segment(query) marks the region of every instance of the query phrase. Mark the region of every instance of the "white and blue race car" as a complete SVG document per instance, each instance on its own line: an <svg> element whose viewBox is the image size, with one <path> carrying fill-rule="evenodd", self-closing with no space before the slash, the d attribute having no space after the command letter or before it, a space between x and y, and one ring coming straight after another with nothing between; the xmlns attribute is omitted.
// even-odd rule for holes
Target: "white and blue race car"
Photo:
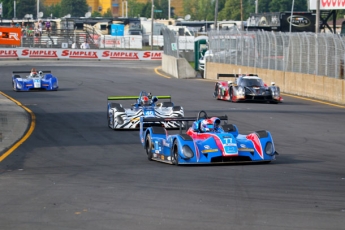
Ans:
<svg viewBox="0 0 345 230"><path fill-rule="evenodd" d="M107 113L108 125L111 129L140 129L140 117L170 118L179 118L184 117L184 111L183 107L174 105L174 103L170 101L164 101L160 103L157 103L158 99L170 99L171 101L171 96L153 96L149 93L143 91L137 96L109 96L108 99ZM176 129L181 126L181 122L171 121L166 120L164 121L146 123L146 126L159 126L164 127L168 129ZM108 102L112 100L136 100L135 104L132 104L130 108L124 108L121 103Z"/></svg>
<svg viewBox="0 0 345 230"><path fill-rule="evenodd" d="M28 71L13 71L12 74L12 87L14 91L20 91L41 90L55 91L59 89L58 83L58 79L50 73L52 72L50 71L38 71L37 74L29 74L32 72ZM18 75L21 74L25 76Z"/></svg>

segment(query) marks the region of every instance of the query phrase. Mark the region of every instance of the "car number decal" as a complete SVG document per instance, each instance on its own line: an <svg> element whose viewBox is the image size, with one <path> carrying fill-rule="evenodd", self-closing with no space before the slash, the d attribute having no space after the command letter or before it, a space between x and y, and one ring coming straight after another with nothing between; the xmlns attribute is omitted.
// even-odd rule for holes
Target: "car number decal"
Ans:
<svg viewBox="0 0 345 230"><path fill-rule="evenodd" d="M39 79L33 79L34 84L34 88L41 88L41 80Z"/></svg>
<svg viewBox="0 0 345 230"><path fill-rule="evenodd" d="M149 117L154 117L154 111L150 110L146 110L145 112L144 110L144 116Z"/></svg>
<svg viewBox="0 0 345 230"><path fill-rule="evenodd" d="M231 153L231 155L239 153L238 152L238 150L236 142L234 138L230 138L231 137L227 138L224 138L221 140L223 145L225 154L230 155Z"/></svg>

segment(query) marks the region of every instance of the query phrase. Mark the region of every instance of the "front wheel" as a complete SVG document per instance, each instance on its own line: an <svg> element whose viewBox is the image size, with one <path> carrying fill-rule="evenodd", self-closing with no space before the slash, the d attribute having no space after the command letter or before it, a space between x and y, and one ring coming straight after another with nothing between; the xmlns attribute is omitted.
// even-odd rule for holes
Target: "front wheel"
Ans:
<svg viewBox="0 0 345 230"><path fill-rule="evenodd" d="M153 156L152 149L152 143L150 135L151 134L147 134L146 138L145 139L145 147L147 155L148 160L151 161L152 161Z"/></svg>
<svg viewBox="0 0 345 230"><path fill-rule="evenodd" d="M176 140L175 139L173 146L172 152L171 154L171 158L172 164L177 165L179 164L179 160L178 155L179 157L178 150L178 144Z"/></svg>
<svg viewBox="0 0 345 230"><path fill-rule="evenodd" d="M14 91L18 91L16 87L16 85L15 81L12 81L12 86Z"/></svg>
<svg viewBox="0 0 345 230"><path fill-rule="evenodd" d="M109 116L109 114L107 114L108 126L110 128L112 128L111 119Z"/></svg>

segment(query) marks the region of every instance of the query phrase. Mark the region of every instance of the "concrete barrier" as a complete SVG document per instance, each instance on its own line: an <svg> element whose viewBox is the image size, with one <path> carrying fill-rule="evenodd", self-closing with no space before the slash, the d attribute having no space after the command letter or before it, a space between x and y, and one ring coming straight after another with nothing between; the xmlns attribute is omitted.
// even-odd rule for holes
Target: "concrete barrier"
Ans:
<svg viewBox="0 0 345 230"><path fill-rule="evenodd" d="M281 92L301 96L322 100L345 105L345 81L342 79L337 79L325 76L320 76L309 74L291 72L277 71L273 70L256 68L254 67L240 66L229 64L206 62L206 78L209 79L217 80L217 75L220 74L230 73L245 74L247 73L256 74L263 79L266 84L271 84L272 80L276 85L280 87ZM227 80L229 79L223 78L221 80Z"/></svg>
<svg viewBox="0 0 345 230"><path fill-rule="evenodd" d="M162 70L167 73L177 78L192 78L196 76L196 72L185 58L175 58L175 57L163 54L162 59Z"/></svg>

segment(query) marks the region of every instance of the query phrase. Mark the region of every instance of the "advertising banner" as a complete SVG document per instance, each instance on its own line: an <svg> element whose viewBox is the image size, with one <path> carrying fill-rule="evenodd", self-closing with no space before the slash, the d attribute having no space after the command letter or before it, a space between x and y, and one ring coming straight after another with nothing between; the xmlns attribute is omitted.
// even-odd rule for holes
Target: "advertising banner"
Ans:
<svg viewBox="0 0 345 230"><path fill-rule="evenodd" d="M345 1L343 0L320 0L318 1L320 1L320 10L330 10L345 9ZM309 0L309 9L312 10L316 10L317 6L317 2L318 0L314 0Z"/></svg>
<svg viewBox="0 0 345 230"><path fill-rule="evenodd" d="M134 60L143 61L160 60L162 59L163 51L143 51L113 50L109 50L73 49L56 49L24 48L20 49L16 48L0 48L0 59L12 58L19 59L75 59L114 60Z"/></svg>
<svg viewBox="0 0 345 230"><path fill-rule="evenodd" d="M21 28L7 27L0 27L0 45L7 45L20 46L21 44Z"/></svg>

